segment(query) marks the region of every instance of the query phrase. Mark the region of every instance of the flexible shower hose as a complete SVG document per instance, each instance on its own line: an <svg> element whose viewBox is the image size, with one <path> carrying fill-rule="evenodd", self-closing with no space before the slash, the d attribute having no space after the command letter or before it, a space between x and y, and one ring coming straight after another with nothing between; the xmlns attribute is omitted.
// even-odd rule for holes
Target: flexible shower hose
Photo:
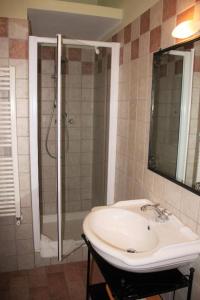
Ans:
<svg viewBox="0 0 200 300"><path fill-rule="evenodd" d="M50 132L52 125L53 118L56 106L56 104L55 102L52 108L51 114L48 127L47 132L46 138L45 141L45 145L46 151L49 156L54 159L56 159L56 155L52 154L49 149L49 146L48 145ZM69 144L69 136L68 127L66 124L65 129L65 135L66 137L65 141L67 141L66 151L68 152ZM67 113L64 113L63 115L66 121L67 117Z"/></svg>

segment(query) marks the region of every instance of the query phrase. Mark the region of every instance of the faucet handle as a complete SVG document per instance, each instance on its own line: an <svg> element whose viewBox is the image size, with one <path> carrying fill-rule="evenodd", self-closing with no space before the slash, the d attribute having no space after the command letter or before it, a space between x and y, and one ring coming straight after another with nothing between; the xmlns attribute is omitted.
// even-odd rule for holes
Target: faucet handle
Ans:
<svg viewBox="0 0 200 300"><path fill-rule="evenodd" d="M162 212L164 214L167 216L171 216L173 214L166 209L163 209Z"/></svg>

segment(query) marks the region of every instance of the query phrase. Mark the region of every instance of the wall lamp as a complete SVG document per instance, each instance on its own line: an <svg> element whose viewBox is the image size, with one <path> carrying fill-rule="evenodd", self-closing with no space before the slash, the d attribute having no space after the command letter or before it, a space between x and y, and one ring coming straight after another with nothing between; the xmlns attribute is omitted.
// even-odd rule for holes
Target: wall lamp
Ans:
<svg viewBox="0 0 200 300"><path fill-rule="evenodd" d="M175 38L182 39L188 38L195 34L200 33L200 21L188 20L177 25L172 32L172 36Z"/></svg>

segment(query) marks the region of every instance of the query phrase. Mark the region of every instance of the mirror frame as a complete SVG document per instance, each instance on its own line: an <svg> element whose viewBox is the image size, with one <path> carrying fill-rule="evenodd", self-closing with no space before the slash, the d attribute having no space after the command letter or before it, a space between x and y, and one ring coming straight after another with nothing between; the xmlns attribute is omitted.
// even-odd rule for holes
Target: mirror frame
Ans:
<svg viewBox="0 0 200 300"><path fill-rule="evenodd" d="M180 182L174 178L171 177L159 171L155 170L151 168L149 163L150 157L150 152L151 138L153 130L152 113L152 105L154 105L154 87L155 83L153 71L154 71L153 65L154 57L159 54L162 54L171 50L174 50L182 46L186 46L190 44L191 43L195 43L196 41L200 41L200 35L197 36L197 37L189 39L186 40L188 41L181 42L163 49L161 49L158 51L153 53L152 68L152 80L151 93L151 97L150 116L149 138L148 155L148 164L147 169L157 174L182 187L199 196L200 196L200 191L198 191L191 187L181 182Z"/></svg>

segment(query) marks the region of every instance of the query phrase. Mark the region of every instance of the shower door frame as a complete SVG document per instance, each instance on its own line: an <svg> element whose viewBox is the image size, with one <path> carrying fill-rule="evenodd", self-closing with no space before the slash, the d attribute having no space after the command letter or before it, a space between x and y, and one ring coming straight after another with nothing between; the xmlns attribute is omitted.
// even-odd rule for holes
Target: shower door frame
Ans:
<svg viewBox="0 0 200 300"><path fill-rule="evenodd" d="M30 131L30 149L31 171L31 191L32 199L33 221L34 247L36 252L40 252L40 219L39 196L39 181L38 148L38 84L37 80L38 76L38 45L42 43L52 45L56 45L56 38L48 38L44 37L30 36L29 39L29 109ZM81 40L63 39L63 44L73 46L84 46L110 48L111 50L111 64L110 89L109 126L108 159L107 174L107 190L106 201L107 205L114 204L115 177L116 153L117 135L117 126L118 104L118 92L119 70L119 61L120 45L119 43L95 41Z"/></svg>

